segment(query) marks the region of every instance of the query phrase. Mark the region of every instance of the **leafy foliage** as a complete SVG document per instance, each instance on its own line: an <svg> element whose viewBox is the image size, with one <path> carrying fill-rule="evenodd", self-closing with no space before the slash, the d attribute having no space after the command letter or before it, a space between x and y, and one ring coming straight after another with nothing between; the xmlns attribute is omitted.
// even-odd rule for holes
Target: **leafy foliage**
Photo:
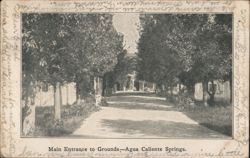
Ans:
<svg viewBox="0 0 250 158"><path fill-rule="evenodd" d="M112 71L117 62L117 57L123 50L123 37L117 33L112 24L112 15L106 14L23 14L23 72L24 82L37 81L48 83L53 85L57 82L76 82L83 83L81 82L89 83L90 79L89 76L102 76L107 72Z"/></svg>
<svg viewBox="0 0 250 158"><path fill-rule="evenodd" d="M22 16L22 72L23 89L22 94L25 101L25 106L30 106L29 98L34 98L36 90L36 87L42 84L51 85L54 87L54 102L55 110L58 115L54 119L60 119L60 115L61 99L61 85L70 82L75 82L77 97L91 96L93 89L93 78L96 77L102 76L106 73L112 71L117 63L117 56L124 51L123 48L123 36L117 33L112 23L112 15L108 14L75 14L71 13L63 14L44 13L40 14L36 13L24 13Z"/></svg>
<svg viewBox="0 0 250 158"><path fill-rule="evenodd" d="M141 36L138 46L138 66L139 78L145 80L155 82L159 85L166 85L167 87L171 87L177 83L181 83L187 86L187 88L192 90L195 83L200 82L212 82L215 80L231 80L232 68L232 16L223 14L166 14L168 15L160 14L148 14L140 16L142 25Z"/></svg>

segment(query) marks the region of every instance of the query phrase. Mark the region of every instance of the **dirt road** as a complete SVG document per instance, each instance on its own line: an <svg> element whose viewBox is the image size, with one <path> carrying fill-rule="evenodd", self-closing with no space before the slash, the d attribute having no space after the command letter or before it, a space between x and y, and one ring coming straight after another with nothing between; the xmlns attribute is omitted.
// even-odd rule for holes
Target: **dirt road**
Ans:
<svg viewBox="0 0 250 158"><path fill-rule="evenodd" d="M174 109L173 106L167 104L164 98L152 96L153 95L140 95L123 95L113 96L108 99L109 106L103 108L99 111L93 114L82 123L81 127L76 130L71 136L75 137L96 138L164 138L209 138L226 137L224 135L200 125L195 121L191 119L181 112Z"/></svg>

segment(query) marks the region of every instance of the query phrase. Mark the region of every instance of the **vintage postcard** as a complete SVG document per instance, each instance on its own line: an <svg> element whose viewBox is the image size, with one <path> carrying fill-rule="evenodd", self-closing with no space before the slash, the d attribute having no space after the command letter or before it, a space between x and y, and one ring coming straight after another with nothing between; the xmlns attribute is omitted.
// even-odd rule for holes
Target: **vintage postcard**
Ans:
<svg viewBox="0 0 250 158"><path fill-rule="evenodd" d="M249 1L239 0L109 0L105 1L99 0L50 0L43 1L29 0L2 0L1 5L1 64L0 133L0 157L26 158L31 157L99 157L103 158L114 157L120 158L167 157L186 157L191 158L211 157L244 158L249 157L249 10Z"/></svg>

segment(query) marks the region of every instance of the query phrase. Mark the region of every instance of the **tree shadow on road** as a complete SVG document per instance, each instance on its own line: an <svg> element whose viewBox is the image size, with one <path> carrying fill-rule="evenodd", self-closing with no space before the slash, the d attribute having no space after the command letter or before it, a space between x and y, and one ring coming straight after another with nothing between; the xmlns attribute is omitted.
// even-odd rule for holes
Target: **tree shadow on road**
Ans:
<svg viewBox="0 0 250 158"><path fill-rule="evenodd" d="M121 119L117 120L112 120L104 119L101 125L111 128L114 132L127 134L132 135L137 134L142 136L152 136L152 138L157 137L179 138L217 138L226 137L226 136L219 133L197 124L189 124L177 122L169 121L153 121L149 120L137 121Z"/></svg>
<svg viewBox="0 0 250 158"><path fill-rule="evenodd" d="M146 103L142 104L134 102L128 102L124 103L120 102L121 103L109 103L108 106L111 107L124 109L133 110L137 109L142 110L154 110L169 111L173 111L174 109L174 107L164 105L160 104L150 103Z"/></svg>
<svg viewBox="0 0 250 158"><path fill-rule="evenodd" d="M154 110L162 110L166 111L173 110L172 108L174 107L173 105L166 102L164 98L148 96L113 96L112 98L108 98L107 100L108 102L108 106L117 108L130 109L137 109Z"/></svg>
<svg viewBox="0 0 250 158"><path fill-rule="evenodd" d="M140 91L126 92L120 91L111 95L114 96L133 96L131 95L136 96L155 96L157 95L153 92L138 92Z"/></svg>

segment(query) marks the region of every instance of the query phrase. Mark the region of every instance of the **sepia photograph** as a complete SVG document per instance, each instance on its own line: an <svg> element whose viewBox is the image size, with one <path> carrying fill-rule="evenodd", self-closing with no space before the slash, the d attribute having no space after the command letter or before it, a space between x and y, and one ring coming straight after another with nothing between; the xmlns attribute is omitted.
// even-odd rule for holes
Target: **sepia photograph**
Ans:
<svg viewBox="0 0 250 158"><path fill-rule="evenodd" d="M21 13L21 75L22 79L21 96L21 137L33 137L91 138L131 138L135 139L144 138L174 138L211 139L220 138L232 139L233 121L233 79L232 50L233 18L232 14L206 13L168 13L161 14L153 13Z"/></svg>
<svg viewBox="0 0 250 158"><path fill-rule="evenodd" d="M147 158L151 157L158 158L244 158L249 157L249 4L248 0L104 0L47 0L43 1L29 0L1 0L0 26L0 157L17 158L41 158L48 157L59 158L63 157L80 158Z"/></svg>

